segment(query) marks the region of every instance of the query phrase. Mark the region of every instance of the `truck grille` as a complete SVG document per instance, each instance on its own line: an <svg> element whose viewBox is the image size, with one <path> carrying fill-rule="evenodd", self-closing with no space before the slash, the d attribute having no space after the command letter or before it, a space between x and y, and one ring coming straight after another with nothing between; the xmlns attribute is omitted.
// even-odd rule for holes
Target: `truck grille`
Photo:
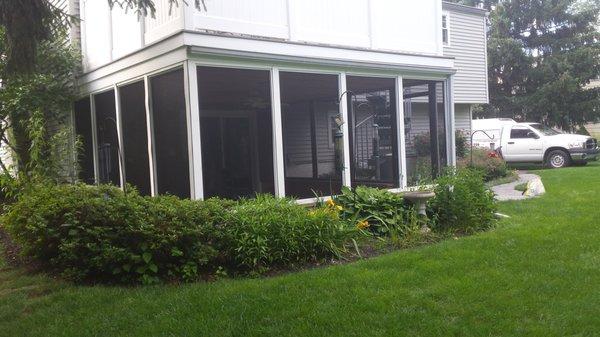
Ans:
<svg viewBox="0 0 600 337"><path fill-rule="evenodd" d="M595 149L597 146L597 140L593 138L586 140L586 148L589 149Z"/></svg>

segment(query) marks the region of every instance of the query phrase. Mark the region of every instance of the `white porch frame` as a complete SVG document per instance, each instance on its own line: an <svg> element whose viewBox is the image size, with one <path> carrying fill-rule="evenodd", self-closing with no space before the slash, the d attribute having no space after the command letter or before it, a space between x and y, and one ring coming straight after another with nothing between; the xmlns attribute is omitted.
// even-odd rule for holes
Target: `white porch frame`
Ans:
<svg viewBox="0 0 600 337"><path fill-rule="evenodd" d="M380 66L372 69L353 65L309 64L286 60L262 59L227 56L219 57L213 55L195 54L192 51L184 62L177 62L133 78L120 81L89 94L91 107L92 133L94 156L94 177L99 182L97 138L94 96L107 90L115 89L115 97L120 151L124 154L120 104L119 87L129 83L140 81L144 81L145 103L151 195L158 195L154 130L152 114L151 77L179 68L183 68L184 76L188 141L188 155L190 175L190 196L194 199L204 199L202 163L202 152L197 70L197 66L264 70L270 72L270 80L273 144L273 160L275 195L279 197L285 196L285 184L283 138L279 78L280 71L326 74L338 75L339 98L343 95L339 105L339 112L345 122L342 127L343 141L343 159L342 182L344 186L352 187L351 179L350 136L349 132L347 99L345 99L347 76L363 76L391 78L395 80L396 99L395 104L397 116L397 150L399 177L399 188L389 189L395 193L411 189L407 185L406 140L404 127L403 79L413 79L443 81L444 86L447 156L449 165L456 165L455 153L453 82L453 74L436 74L425 71L419 75L419 69L410 70L396 69L383 70ZM125 175L125 168L119 157L119 163L122 186ZM298 199L299 203L314 203L318 198Z"/></svg>

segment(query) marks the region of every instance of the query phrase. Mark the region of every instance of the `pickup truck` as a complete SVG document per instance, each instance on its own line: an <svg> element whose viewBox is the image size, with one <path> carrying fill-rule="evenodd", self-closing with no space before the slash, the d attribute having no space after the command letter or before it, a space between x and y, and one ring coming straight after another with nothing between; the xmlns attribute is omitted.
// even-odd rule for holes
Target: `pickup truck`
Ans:
<svg viewBox="0 0 600 337"><path fill-rule="evenodd" d="M540 123L519 123L511 119L502 118L494 119L472 119L472 136L473 146L489 148L498 152L506 162L523 163L542 163L551 168L558 168L568 166L572 164L585 164L589 161L598 159L599 151L597 139L584 135L562 133Z"/></svg>

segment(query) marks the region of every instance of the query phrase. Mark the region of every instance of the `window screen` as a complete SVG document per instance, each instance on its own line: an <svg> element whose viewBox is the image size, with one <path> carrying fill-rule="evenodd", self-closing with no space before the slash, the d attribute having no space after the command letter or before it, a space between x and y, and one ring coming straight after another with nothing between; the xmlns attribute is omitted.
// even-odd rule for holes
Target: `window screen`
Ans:
<svg viewBox="0 0 600 337"><path fill-rule="evenodd" d="M97 144L98 157L99 179L99 183L109 183L118 186L120 185L119 158L119 149L116 116L116 111L114 89L100 94L94 95L96 122Z"/></svg>
<svg viewBox="0 0 600 337"><path fill-rule="evenodd" d="M144 82L140 81L119 88L120 100L120 109L122 128L123 147L125 166L126 183L130 184L136 187L142 195L150 195L150 174L148 154L147 127L145 104L145 95Z"/></svg>
<svg viewBox="0 0 600 337"><path fill-rule="evenodd" d="M95 180L94 168L93 149L92 124L90 101L89 96L75 102L74 108L75 130L80 146L77 153L78 163L78 177L80 181L89 184L94 184Z"/></svg>
<svg viewBox="0 0 600 337"><path fill-rule="evenodd" d="M338 92L338 75L280 72L281 103L282 109L286 194L293 197L308 198L318 195L331 195L340 193L343 162L341 130L335 121L335 117L339 117Z"/></svg>
<svg viewBox="0 0 600 337"><path fill-rule="evenodd" d="M405 127L407 179L409 187L430 182L440 174L442 168L447 162L445 113L444 90L443 82L404 79L403 83L404 91Z"/></svg>
<svg viewBox="0 0 600 337"><path fill-rule="evenodd" d="M157 184L157 191L161 194L172 194L184 198L190 196L190 184L187 127L183 70L179 69L170 72L155 76L151 78L151 92L154 139L156 158Z"/></svg>
<svg viewBox="0 0 600 337"><path fill-rule="evenodd" d="M377 187L393 188L399 186L399 181L397 149L397 134L395 80L384 78L360 77L347 76L347 85L349 92L349 112L351 131L350 135L352 158L352 185L363 185Z"/></svg>
<svg viewBox="0 0 600 337"><path fill-rule="evenodd" d="M274 182L270 75L270 71L207 67L197 67L198 91L200 106L204 191L205 197L218 196L228 198L252 197L258 193L274 194Z"/></svg>

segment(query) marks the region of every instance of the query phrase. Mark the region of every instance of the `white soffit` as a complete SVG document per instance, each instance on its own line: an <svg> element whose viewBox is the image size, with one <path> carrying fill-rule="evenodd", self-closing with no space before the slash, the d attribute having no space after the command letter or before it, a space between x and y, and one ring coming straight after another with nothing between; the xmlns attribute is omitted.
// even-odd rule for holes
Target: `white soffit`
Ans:
<svg viewBox="0 0 600 337"><path fill-rule="evenodd" d="M220 35L192 32L184 32L184 43L189 46L192 54L224 55L228 56L250 58L280 62L296 62L300 63L348 67L356 67L417 72L421 71L430 73L449 74L455 73L454 64L454 58L450 57L410 54L362 49L356 49L327 45L318 45L245 37Z"/></svg>

